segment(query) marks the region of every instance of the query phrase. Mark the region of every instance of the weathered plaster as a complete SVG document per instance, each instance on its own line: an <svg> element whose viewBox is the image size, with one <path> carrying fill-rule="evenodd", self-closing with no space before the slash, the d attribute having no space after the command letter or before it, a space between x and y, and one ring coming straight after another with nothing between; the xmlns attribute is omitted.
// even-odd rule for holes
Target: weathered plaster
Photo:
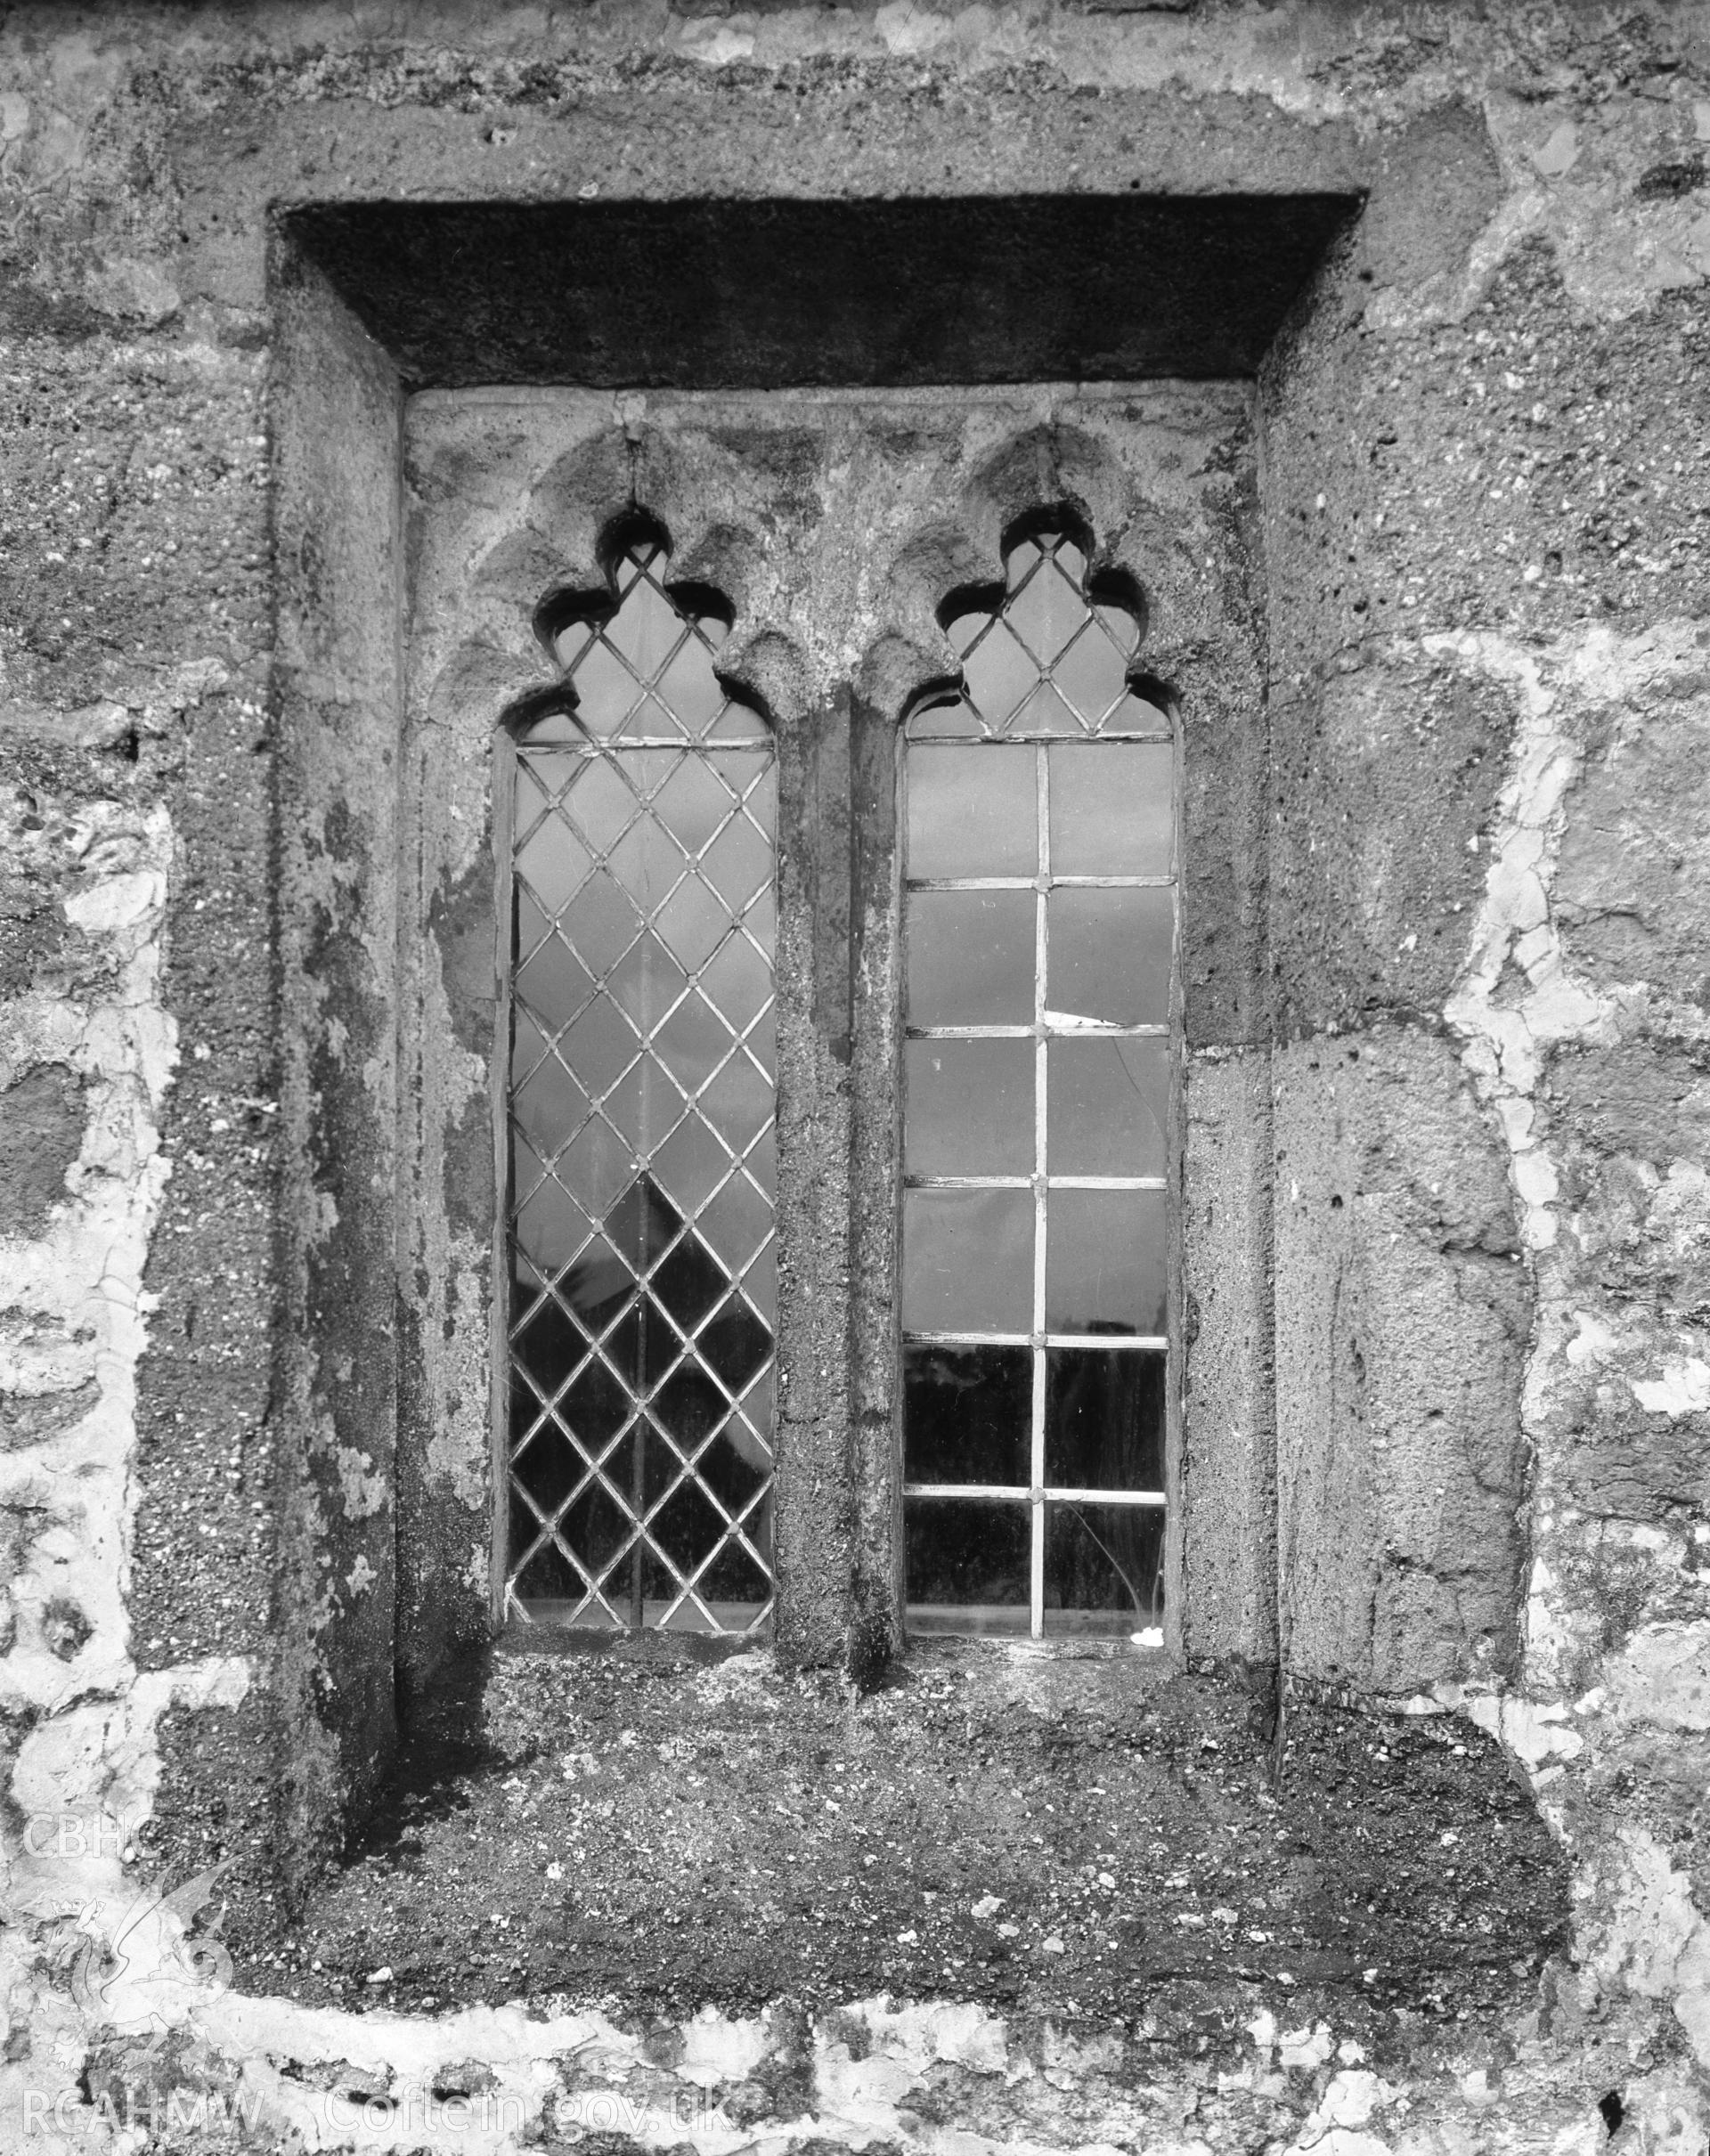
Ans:
<svg viewBox="0 0 1710 2156"><path fill-rule="evenodd" d="M0 1239L0 1299L8 1337L0 1377L18 1435L4 1457L0 1503L21 1527L5 1587L10 1613L0 1701L20 1739L12 1760L4 1896L13 1920L4 1949L4 2011L12 2033L0 2072L0 2109L20 2122L45 2060L75 2073L77 2018L95 2005L107 1944L136 1918L139 1842L161 1773L155 1725L169 1705L235 1707L254 1681L251 1664L240 1657L139 1673L126 1617L137 1493L134 1452L136 1373L151 1306L142 1274L169 1166L159 1147L159 1116L177 1053L177 1029L161 997L163 934L174 837L164 806L100 795L43 818L20 787L0 793L0 823L7 858L52 875L80 946L78 991L13 998L0 1019L0 1068L12 1075L46 1062L77 1072L90 1106L81 1148L38 1237ZM74 1402L76 1417L31 1422L32 1402ZM194 1980L160 1994L172 2018L195 1989ZM159 1986L165 1963L147 1950L148 1981ZM68 1997L48 1973L82 1973Z"/></svg>
<svg viewBox="0 0 1710 2156"><path fill-rule="evenodd" d="M1588 1591L1582 1555L1609 1544L1613 1530L1556 1498L1552 1461L1573 1379L1630 1397L1648 1417L1704 1416L1692 1373L1704 1335L1608 1297L1607 1283L1576 1260L1595 1247L1586 1220L1564 1203L1565 1163L1543 1086L1552 1054L1564 1048L1704 1035L1703 1016L1649 980L1596 982L1576 959L1573 933L1588 909L1564 901L1562 861L1585 856L1600 804L1587 767L1618 768L1646 733L1686 703L1703 738L1706 683L1702 631L1694 623L1666 622L1631 638L1596 627L1539 649L1483 632L1431 639L1510 683L1519 711L1510 768L1486 842L1490 858L1467 970L1445 1007L1470 1074L1501 1121L1537 1299L1537 1319L1523 1403L1536 1483L1523 1663L1515 1696L1471 1707L1524 1761L1580 1868L1590 1967L1608 1985L1668 2000L1701 2062L1710 2064L1710 1941L1696 1885L1645 1826L1600 1818L1582 1790L1632 1748L1634 1722L1695 1735L1706 1727L1704 1643L1710 1631L1692 1576L1681 1574L1694 1543L1666 1534L1627 1534L1633 1617L1654 1607L1657 1617L1616 1631ZM1658 1159L1641 1187L1657 1234L1695 1251L1710 1233L1710 1214L1697 1162ZM1701 775L1675 766L1666 786L1684 797L1663 819L1705 813ZM1591 863L1576 880L1580 894L1600 871Z"/></svg>
<svg viewBox="0 0 1710 2156"><path fill-rule="evenodd" d="M45 857L63 887L63 915L83 940L89 989L84 997L24 997L8 1005L0 1034L0 1059L18 1075L38 1064L64 1064L82 1078L90 1105L81 1148L40 1237L0 1240L0 1298L8 1339L6 1388L15 1400L68 1395L81 1401L91 1379L96 1394L75 1422L9 1451L4 1462L4 1503L28 1525L7 1588L21 1626L0 1675L15 1711L47 1708L82 1691L113 1696L133 1675L125 1611L134 1488L130 1473L137 1362L146 1333L143 1262L167 1167L159 1151L157 1119L176 1052L175 1026L159 999L160 940L172 839L165 810L96 801L51 825L29 814L26 796L14 788L4 798L5 836L13 855ZM43 1619L55 1608L69 1614L69 1635L47 1636Z"/></svg>
<svg viewBox="0 0 1710 2156"><path fill-rule="evenodd" d="M1466 972L1445 991L1420 954L1448 949L1456 881L1427 882L1386 959L1291 982L1308 1029L1346 1027L1369 990L1383 1020L1449 1029L1508 1159L1535 1308L1520 1414L1531 1455L1523 1660L1510 1688L1442 1690L1514 1752L1575 1859L1583 1892L1577 1945L1517 2025L1469 2030L1454 2063L1343 2058L1333 2028L1260 2026L1231 2073L1310 2099L1275 2142L1340 2156L1602 2146L1598 2095L1621 2093L1626 2145L1700 2152L1706 2145L1705 1455L1702 706L1704 379L1710 29L1703 7L792 7L708 12L612 0L580 10L281 6L196 11L15 9L6 20L0 131L9 502L0 751L27 757L34 806L5 836L0 1078L61 1064L81 1078L86 1131L40 1235L0 1243L0 1370L17 1632L2 1668L19 1803L176 1805L233 1778L232 1753L190 1775L169 1726L249 1728L269 1563L237 1531L269 1483L252 1399L226 1377L254 1367L272 1293L252 1221L273 1105L235 972L265 971L231 924L266 877L241 821L265 744L265 483L254 461L256 354L267 339L265 203L406 189L441 199L792 188L1373 185L1373 222L1323 298L1341 345L1323 376L1331 425L1271 446L1271 497L1322 522L1273 554L1276 719L1317 709L1321 669L1389 622L1515 712L1510 781L1480 842L1484 878ZM184 1979L183 1917L148 1918L142 1984L189 2040L113 2076L111 2015L75 1973L125 1919L118 1856L21 1888L12 1847L5 2102L166 2078L284 2103L290 2056L346 2088L399 2062L401 2087L475 2046L531 2091L563 2086L541 2028L633 2061L593 2014L400 2022L246 2002ZM1103 2097L1095 2061L1027 2054L1043 2110L991 2136L1050 2148L1227 2146L1181 2077ZM956 2082L933 2124L905 2100L965 2007L939 2005L905 2038L887 2021L864 2095L821 2030L813 2106L875 2139L973 2146L983 2079ZM154 1253L179 1376L149 1440L138 1578L126 1577L150 1227L190 1187L218 1297ZM172 1103L157 960L164 900L224 925L173 993L190 1035ZM330 1515L292 1548L387 1519L346 1516L344 1478L374 1444L322 1431ZM384 1558L350 1536L319 1609L373 1602ZM1381 730L1385 684L1340 691L1340 757ZM744 2070L761 2038L722 2026L683 2040ZM311 1243L336 1237L349 1199L322 1186L302 1215ZM74 2101L64 2144L122 2146L108 2116ZM180 1119L179 1175L163 1194L162 1116ZM223 835L249 888L206 877ZM631 2132L631 2113L582 2111L566 2126ZM357 1048L354 1086L383 1100L386 1073ZM341 1068L350 1020L332 1012L324 1044ZM339 712L348 671L310 684Z"/></svg>

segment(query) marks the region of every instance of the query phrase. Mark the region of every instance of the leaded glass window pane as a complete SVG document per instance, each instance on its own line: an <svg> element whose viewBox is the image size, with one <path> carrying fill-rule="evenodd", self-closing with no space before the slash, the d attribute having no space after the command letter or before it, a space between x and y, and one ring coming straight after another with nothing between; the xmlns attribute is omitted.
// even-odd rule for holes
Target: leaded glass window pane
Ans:
<svg viewBox="0 0 1710 2156"><path fill-rule="evenodd" d="M963 665L960 695L937 691L908 721L904 748L903 1434L908 1620L914 1630L1155 1636L1161 1621L1168 1347L1169 1135L1177 936L1175 751L1169 716L1128 679L1141 631L1133 607L1088 585L1087 553L1069 533L1040 531L1011 549L1001 603L949 623Z"/></svg>
<svg viewBox="0 0 1710 2156"><path fill-rule="evenodd" d="M776 765L768 727L717 680L712 658L722 624L689 615L663 582L664 551L644 541L624 553L613 576L615 603L555 632L566 693L514 739L509 1032L509 1520L506 1602L510 1614L584 1625L735 1632L755 1630L770 1614L775 1273L774 1024Z"/></svg>

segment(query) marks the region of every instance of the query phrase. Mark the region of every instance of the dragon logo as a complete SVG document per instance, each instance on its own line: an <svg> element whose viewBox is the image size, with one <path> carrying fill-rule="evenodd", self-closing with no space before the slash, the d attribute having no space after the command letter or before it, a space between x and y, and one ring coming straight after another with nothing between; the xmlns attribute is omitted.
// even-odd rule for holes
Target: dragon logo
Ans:
<svg viewBox="0 0 1710 2156"><path fill-rule="evenodd" d="M218 1934L224 1919L224 1908L211 1924L201 1924L204 1914L216 1899L216 1883L233 1860L228 1858L170 1891L142 1895L126 1911L108 1945L96 1934L99 1905L90 1904L79 1919L80 1938L71 1960L70 1989L84 2014L118 2030L152 2030L161 2037L181 2020L190 1992L226 1987L233 1976L232 1958Z"/></svg>

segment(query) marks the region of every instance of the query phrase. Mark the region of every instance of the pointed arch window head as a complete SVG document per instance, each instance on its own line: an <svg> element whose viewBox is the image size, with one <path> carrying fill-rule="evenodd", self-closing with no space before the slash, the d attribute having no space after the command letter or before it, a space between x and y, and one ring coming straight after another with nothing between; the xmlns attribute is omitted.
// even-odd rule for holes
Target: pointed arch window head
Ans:
<svg viewBox="0 0 1710 2156"><path fill-rule="evenodd" d="M902 1425L908 1620L916 1630L1161 1635L1168 1452L1173 1393L1169 1267L1177 935L1175 749L1167 689L1132 669L1144 625L1138 590L1114 576L1088 576L1089 537L1071 520L1038 517L1011 534L1003 586L953 597L940 618L963 658L962 678L924 693L904 725Z"/></svg>
<svg viewBox="0 0 1710 2156"><path fill-rule="evenodd" d="M1009 535L1004 585L976 588L954 595L940 610L940 622L961 660L961 679L924 695L909 715L907 731L912 739L1145 737L1168 732L1165 688L1151 678L1131 671L1144 632L1144 603L1131 580L1115 572L1088 573L1090 538L1072 521L1046 524L1029 519Z"/></svg>
<svg viewBox="0 0 1710 2156"><path fill-rule="evenodd" d="M608 562L607 590L552 593L536 612L536 631L563 673L564 687L537 702L544 706L525 722L531 743L594 741L664 745L685 742L752 744L770 739L764 720L753 705L720 679L714 663L734 618L719 593L705 585L665 582L669 549L662 531L648 520L628 518L605 549Z"/></svg>
<svg viewBox="0 0 1710 2156"><path fill-rule="evenodd" d="M712 659L731 617L716 592L666 582L664 535L631 521L609 552L607 591L549 597L535 623L566 677L511 728L508 999L502 1020L508 1164L504 1614L582 1625L745 1632L770 1616L775 1281L775 754L764 717L718 679Z"/></svg>

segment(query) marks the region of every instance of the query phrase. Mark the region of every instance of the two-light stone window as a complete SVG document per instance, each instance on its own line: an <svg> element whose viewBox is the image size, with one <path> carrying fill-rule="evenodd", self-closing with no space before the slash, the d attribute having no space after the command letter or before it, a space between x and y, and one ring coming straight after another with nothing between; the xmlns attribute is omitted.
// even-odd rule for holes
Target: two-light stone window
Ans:
<svg viewBox="0 0 1710 2156"><path fill-rule="evenodd" d="M961 655L959 685L922 695L901 725L902 933L901 1448L908 1625L918 1631L1152 1635L1162 1621L1176 921L1175 750L1168 715L1130 684L1141 630L1137 594L1088 573L1089 534L1038 520L1011 531L1003 588L947 601L943 623ZM669 582L666 534L638 518L619 531L607 599L551 626L564 685L508 733L511 959L503 1017L508 1061L509 1609L535 1621L733 1633L758 1630L770 1615L777 1269L775 1260L776 757L766 718L719 679L715 654L730 622L715 593Z"/></svg>

